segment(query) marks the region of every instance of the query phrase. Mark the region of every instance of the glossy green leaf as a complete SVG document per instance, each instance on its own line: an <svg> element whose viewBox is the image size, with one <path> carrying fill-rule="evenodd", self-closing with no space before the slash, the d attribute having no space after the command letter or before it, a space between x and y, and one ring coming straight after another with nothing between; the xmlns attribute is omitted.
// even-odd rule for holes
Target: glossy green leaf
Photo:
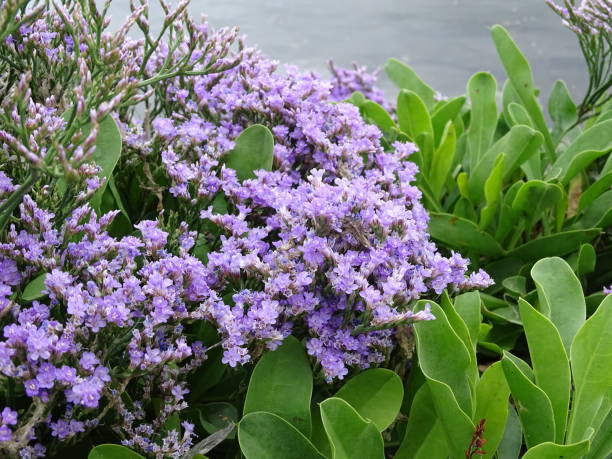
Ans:
<svg viewBox="0 0 612 459"><path fill-rule="evenodd" d="M598 229L586 229L584 230L573 230L542 237L532 240L524 244L509 252L508 256L519 258L526 261L532 261L547 257L556 256L562 256L572 252L578 249L582 243L589 242L602 232Z"/></svg>
<svg viewBox="0 0 612 459"><path fill-rule="evenodd" d="M513 121L509 110L510 104L515 103L521 103L521 101L513 86L511 81L508 79L506 79L502 91L502 116L504 121L508 127L512 127Z"/></svg>
<svg viewBox="0 0 612 459"><path fill-rule="evenodd" d="M503 254L503 249L490 234L482 230L474 223L468 220L448 214L432 212L430 215L429 230L432 237L444 243L457 250L467 250L484 255L495 256Z"/></svg>
<svg viewBox="0 0 612 459"><path fill-rule="evenodd" d="M586 315L586 306L580 282L566 261L557 257L541 259L532 267L531 274L538 292L540 312L549 318L559 332L565 349L568 354L573 339L577 332L585 321Z"/></svg>
<svg viewBox="0 0 612 459"><path fill-rule="evenodd" d="M280 416L292 424L308 437L311 431L310 402L312 391L312 373L307 355L301 343L292 336L288 336L280 347L273 351L265 354L258 363L251 376L244 406L244 414L259 411L267 411Z"/></svg>
<svg viewBox="0 0 612 459"><path fill-rule="evenodd" d="M22 294L21 299L25 301L32 301L37 300L46 296L46 293L42 293L45 288L45 280L48 273L43 273L38 275L27 284L24 289Z"/></svg>
<svg viewBox="0 0 612 459"><path fill-rule="evenodd" d="M531 447L541 443L554 440L555 434L555 429L554 418L550 400L545 393L522 373L512 360L508 359L505 352L502 362L502 367L513 398L516 404L527 446Z"/></svg>
<svg viewBox="0 0 612 459"><path fill-rule="evenodd" d="M527 292L526 290L527 280L524 276L511 276L504 279L502 283L504 288L509 292L518 296L525 296Z"/></svg>
<svg viewBox="0 0 612 459"><path fill-rule="evenodd" d="M429 107L433 106L435 102L435 91L421 80L413 69L400 61L392 58L387 61L384 66L384 70L388 76L398 88L414 91L425 103Z"/></svg>
<svg viewBox="0 0 612 459"><path fill-rule="evenodd" d="M497 112L496 95L497 85L495 79L490 73L484 72L479 72L472 76L469 81L467 87L467 91L471 104L471 111L470 124L467 133L468 150L470 157L469 163L472 170L492 144L497 122Z"/></svg>
<svg viewBox="0 0 612 459"><path fill-rule="evenodd" d="M519 180L512 184L509 189L505 192L503 199L500 205L500 213L497 227L495 233L495 239L501 243L502 243L511 235L515 234L515 232L522 232L524 228L525 224L524 220L520 218L520 212L512 208L512 204L519 190L522 186L524 182Z"/></svg>
<svg viewBox="0 0 612 459"><path fill-rule="evenodd" d="M567 437L568 442L577 442L586 438L587 434L604 402L608 402L612 385L612 370L610 364L610 357L612 353L612 295L607 295L595 312L584 324L577 333L571 345L570 356L575 390Z"/></svg>
<svg viewBox="0 0 612 459"><path fill-rule="evenodd" d="M508 414L506 424L501 442L500 443L497 450L497 459L518 459L522 445L522 430L519 418L514 407L510 404L508 407Z"/></svg>
<svg viewBox="0 0 612 459"><path fill-rule="evenodd" d="M496 25L491 28L491 34L500 58L513 87L534 124L543 136L545 146L550 156L554 155L554 146L541 108L535 96L535 86L531 69L527 60L506 30L501 25Z"/></svg>
<svg viewBox="0 0 612 459"><path fill-rule="evenodd" d="M483 230L488 228L493 222L493 220L498 210L498 204L500 200L503 181L505 161L505 154L501 153L498 157L494 167L484 185L485 197L486 205L482 208L480 216L480 226Z"/></svg>
<svg viewBox="0 0 612 459"><path fill-rule="evenodd" d="M527 227L529 228L538 220L543 217L545 211L555 206L563 197L563 190L559 185L537 180L530 180L522 185L518 190L515 198L512 204L513 209L522 213L527 220Z"/></svg>
<svg viewBox="0 0 612 459"><path fill-rule="evenodd" d="M504 172L504 180L508 179L517 169L531 157L537 153L542 143L542 136L536 131L527 126L521 125L513 127L487 151L470 175L468 182L469 195L475 202L480 200L484 192L483 185L490 174L500 154L504 153L506 156Z"/></svg>
<svg viewBox="0 0 612 459"><path fill-rule="evenodd" d="M532 127L532 122L525 108L520 104L514 102L509 104L508 109L509 114L514 125L526 125Z"/></svg>
<svg viewBox="0 0 612 459"><path fill-rule="evenodd" d="M369 121L376 125L382 132L389 132L395 125L395 123L391 117L384 108L375 102L367 100L360 106L360 110L366 121Z"/></svg>
<svg viewBox="0 0 612 459"><path fill-rule="evenodd" d="M554 129L552 133L553 140L556 144L560 139L563 133L577 121L577 109L576 105L573 101L566 85L563 81L557 80L553 86L551 92L548 102L548 112L554 124Z"/></svg>
<svg viewBox="0 0 612 459"><path fill-rule="evenodd" d="M505 379L504 373L500 362L497 362L492 365L484 372L476 389L476 408L475 413L472 419L475 424L479 423L482 418L486 420L484 437L486 440L486 445L484 458L492 458L494 455L503 437L506 425L508 414L508 402L510 390Z"/></svg>
<svg viewBox="0 0 612 459"><path fill-rule="evenodd" d="M352 459L357 457L372 458L384 458L384 445L382 437L373 422L364 419L345 401L339 398L332 397L325 400L320 404L322 421L331 444L332 459Z"/></svg>
<svg viewBox="0 0 612 459"><path fill-rule="evenodd" d="M481 301L479 292L475 291L461 294L456 297L455 296L454 307L457 313L464 321L467 327L472 345L475 349L478 339L480 324L482 319L481 310Z"/></svg>
<svg viewBox="0 0 612 459"><path fill-rule="evenodd" d="M582 277L593 272L595 269L597 257L597 254L593 245L586 243L587 244L582 244L579 250L576 263L576 272L577 276Z"/></svg>
<svg viewBox="0 0 612 459"><path fill-rule="evenodd" d="M542 443L528 450L523 457L523 459L582 459L589 450L589 441L580 442L568 445L557 444L550 442Z"/></svg>
<svg viewBox="0 0 612 459"><path fill-rule="evenodd" d="M607 191L612 187L612 171L600 178L585 190L581 195L579 203L578 212L580 212L587 207L597 198L602 194Z"/></svg>
<svg viewBox="0 0 612 459"><path fill-rule="evenodd" d="M587 457L590 459L596 459L609 458L612 454L612 435L609 434L612 432L612 412L610 410L596 433L591 439L591 447Z"/></svg>
<svg viewBox="0 0 612 459"><path fill-rule="evenodd" d="M433 112L432 117L432 125L434 133L435 146L439 145L448 122L452 122L456 119L464 105L466 100L465 96L460 96L448 101L440 108Z"/></svg>
<svg viewBox="0 0 612 459"><path fill-rule="evenodd" d="M101 168L97 175L108 182L121 155L122 145L121 134L115 121L111 116L107 116L100 122L98 132L95 143L96 147L91 159ZM94 209L100 209L101 200L107 184L105 184L95 192L91 199L91 204ZM92 127L88 126L84 129L84 133L87 134Z"/></svg>
<svg viewBox="0 0 612 459"><path fill-rule="evenodd" d="M451 453L451 457L461 457L462 452L464 454L470 443L471 438L475 428L468 414L459 406L451 388L445 383L426 377L428 386L431 392L434 406L441 424L444 435Z"/></svg>
<svg viewBox="0 0 612 459"><path fill-rule="evenodd" d="M422 134L429 134L433 140L433 130L430 115L424 103L421 99L415 92L407 90L403 90L398 94L397 107L397 119L401 130L409 135L412 140L416 141L417 137Z"/></svg>
<svg viewBox="0 0 612 459"><path fill-rule="evenodd" d="M348 402L363 418L371 420L382 433L395 419L399 411L402 401L404 392L401 378L391 370L379 368L365 371L352 378L342 386L335 396Z"/></svg>
<svg viewBox="0 0 612 459"><path fill-rule="evenodd" d="M606 228L612 224L612 190L611 190L604 193L597 198L582 212L582 215L575 226L588 228L591 227Z"/></svg>
<svg viewBox="0 0 612 459"><path fill-rule="evenodd" d="M247 459L324 459L307 437L282 418L274 414L266 412L253 412L244 416L238 426L238 437L241 451Z"/></svg>
<svg viewBox="0 0 612 459"><path fill-rule="evenodd" d="M597 124L586 130L575 139L571 144L558 158L550 169L546 176L547 181L558 177L563 183L567 183L574 175L585 167L596 158L609 151L612 147L612 136L609 135L612 130L612 119L607 121Z"/></svg>
<svg viewBox="0 0 612 459"><path fill-rule="evenodd" d="M313 444L318 450L322 454L327 457L331 457L331 446L322 422L319 404L314 403L311 411L312 425L312 431L310 439Z"/></svg>
<svg viewBox="0 0 612 459"><path fill-rule="evenodd" d="M449 122L446 127L443 134L438 148L434 151L430 170L429 179L433 192L436 197L440 196L452 166L456 148L456 133L453 123Z"/></svg>
<svg viewBox="0 0 612 459"><path fill-rule="evenodd" d="M407 425L404 438L399 448L393 459L426 459L448 457L450 453L450 449L447 445L441 423L434 406L429 386L426 384L419 388L412 403L410 411L408 415Z"/></svg>
<svg viewBox="0 0 612 459"><path fill-rule="evenodd" d="M550 400L554 415L556 432L554 441L563 442L567 422L570 396L571 382L569 362L561 338L555 326L548 318L536 310L527 302L521 298L519 302L519 308L524 327L531 358L536 383L547 395Z"/></svg>
<svg viewBox="0 0 612 459"><path fill-rule="evenodd" d="M95 447L90 451L88 455L88 459L145 459L141 455L123 446L114 444L103 444Z"/></svg>
<svg viewBox="0 0 612 459"><path fill-rule="evenodd" d="M223 159L227 167L234 169L239 180L252 179L256 177L254 171L259 170L264 170L268 171L272 170L274 141L272 134L269 129L262 125L255 124L247 128L236 138L234 149L227 154Z"/></svg>
<svg viewBox="0 0 612 459"><path fill-rule="evenodd" d="M471 415L473 407L472 392L469 374L471 363L470 353L464 343L451 326L442 308L433 302L425 302L421 301L417 304L417 308L421 308L426 304L430 304L432 314L437 318L432 321L424 321L415 323L413 327L416 335L416 344L420 367L427 378L447 384L452 389L454 396L462 410ZM453 355L453 359L448 359L449 355Z"/></svg>

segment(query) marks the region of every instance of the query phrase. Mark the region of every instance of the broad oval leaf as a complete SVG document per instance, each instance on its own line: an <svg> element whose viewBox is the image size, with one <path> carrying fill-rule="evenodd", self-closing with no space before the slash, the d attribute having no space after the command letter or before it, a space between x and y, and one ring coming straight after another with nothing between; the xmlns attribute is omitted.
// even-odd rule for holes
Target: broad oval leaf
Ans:
<svg viewBox="0 0 612 459"><path fill-rule="evenodd" d="M429 113L423 101L415 92L407 90L403 90L398 94L397 107L397 117L399 126L402 131L409 135L412 140L416 141L417 137L422 134L429 134L433 142L433 130Z"/></svg>
<svg viewBox="0 0 612 459"><path fill-rule="evenodd" d="M95 143L96 147L91 159L100 167L98 176L109 181L118 162L121 155L122 145L121 133L114 119L110 116L106 116L100 123L98 132ZM91 199L91 203L93 208L99 211L103 194L107 186L106 184L96 191ZM87 127L83 130L86 134L90 127Z"/></svg>
<svg viewBox="0 0 612 459"><path fill-rule="evenodd" d="M273 136L269 129L262 125L255 124L247 128L236 138L234 149L227 154L223 159L227 167L234 169L239 180L252 179L256 177L254 171L259 170L264 170L268 171L272 170L274 141Z"/></svg>
<svg viewBox="0 0 612 459"><path fill-rule="evenodd" d="M612 295L607 295L595 312L584 324L577 333L571 345L570 358L575 389L573 403L566 441L577 442L585 439L598 411L605 401L612 387L612 372L610 366L610 356L612 352Z"/></svg>
<svg viewBox="0 0 612 459"><path fill-rule="evenodd" d="M601 233L601 230L597 228L591 229L567 231L537 238L526 243L509 252L507 256L519 258L526 261L534 261L546 257L566 255L578 249L581 244L591 241Z"/></svg>
<svg viewBox="0 0 612 459"><path fill-rule="evenodd" d="M331 445L332 459L352 459L358 457L371 459L384 458L384 443L380 433L373 422L364 420L345 400L333 397L325 400L320 404L321 415L323 424Z"/></svg>
<svg viewBox="0 0 612 459"><path fill-rule="evenodd" d="M524 327L531 358L536 383L547 395L550 400L554 415L556 432L555 441L562 442L564 438L568 414L571 384L569 361L560 336L555 326L548 318L536 310L527 302L521 298L519 302L519 310Z"/></svg>
<svg viewBox="0 0 612 459"><path fill-rule="evenodd" d="M308 358L302 345L294 336L289 336L279 348L264 355L256 366L251 376L244 406L244 414L260 411L271 412L283 418L293 425L306 436L310 436L311 428L311 419L310 402L312 391L312 372Z"/></svg>
<svg viewBox="0 0 612 459"><path fill-rule="evenodd" d="M391 131L395 127L395 123L391 117L383 107L375 102L367 100L359 107L362 115L366 121L372 122L383 132Z"/></svg>
<svg viewBox="0 0 612 459"><path fill-rule="evenodd" d="M401 406L404 391L401 378L391 370L379 368L367 370L352 378L342 386L335 396L346 401L364 418L371 420L382 433L395 419Z"/></svg>
<svg viewBox="0 0 612 459"><path fill-rule="evenodd" d="M144 457L128 448L120 445L112 444L103 444L95 447L90 451L88 455L88 459L144 459Z"/></svg>
<svg viewBox="0 0 612 459"><path fill-rule="evenodd" d="M552 321L558 331L567 354L569 354L570 346L574 337L586 319L586 306L580 282L566 261L558 257L552 257L540 260L532 267L531 274L538 292L540 311Z"/></svg>
<svg viewBox="0 0 612 459"><path fill-rule="evenodd" d="M266 412L252 412L243 417L238 426L238 437L241 451L247 459L324 459L324 456L320 454L307 437L282 418L274 414Z"/></svg>

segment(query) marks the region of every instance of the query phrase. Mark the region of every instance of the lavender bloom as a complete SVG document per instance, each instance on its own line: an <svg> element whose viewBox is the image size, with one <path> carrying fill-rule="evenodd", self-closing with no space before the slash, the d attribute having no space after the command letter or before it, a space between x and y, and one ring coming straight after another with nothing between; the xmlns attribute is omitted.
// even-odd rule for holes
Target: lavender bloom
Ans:
<svg viewBox="0 0 612 459"><path fill-rule="evenodd" d="M608 286L610 287L604 287L603 292L606 295L612 294L612 286Z"/></svg>

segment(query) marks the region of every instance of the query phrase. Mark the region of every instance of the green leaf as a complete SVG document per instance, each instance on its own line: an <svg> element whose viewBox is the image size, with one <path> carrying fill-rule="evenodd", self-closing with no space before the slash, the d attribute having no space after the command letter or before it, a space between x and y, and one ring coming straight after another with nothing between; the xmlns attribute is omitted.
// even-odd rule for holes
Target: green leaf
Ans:
<svg viewBox="0 0 612 459"><path fill-rule="evenodd" d="M482 457L487 458L493 457L503 437L508 415L508 402L510 390L506 382L503 370L499 361L492 365L484 372L476 389L476 410L473 419L474 423L478 423L482 418L486 420L484 437L486 440L486 454Z"/></svg>
<svg viewBox="0 0 612 459"><path fill-rule="evenodd" d="M525 296L527 293L526 288L527 280L524 276L520 276L512 276L505 278L502 282L504 288L511 293L517 296Z"/></svg>
<svg viewBox="0 0 612 459"><path fill-rule="evenodd" d="M497 84L494 78L490 73L484 72L479 72L472 76L469 81L467 86L467 90L471 103L471 111L470 124L467 132L468 150L470 158L469 164L471 165L470 170L473 170L476 165L491 145L495 131L497 122L497 111L496 96Z"/></svg>
<svg viewBox="0 0 612 459"><path fill-rule="evenodd" d="M238 437L241 450L247 459L324 459L307 437L282 418L274 414L266 412L253 412L244 416L238 426Z"/></svg>
<svg viewBox="0 0 612 459"><path fill-rule="evenodd" d="M404 438L399 448L394 457L396 459L428 459L449 456L450 450L444 437L441 423L434 406L429 386L425 384L418 389L413 400L408 417L407 425Z"/></svg>
<svg viewBox="0 0 612 459"><path fill-rule="evenodd" d="M604 193L593 201L583 212L583 214L575 226L586 228L592 227L605 228L612 224L612 190L611 190Z"/></svg>
<svg viewBox="0 0 612 459"><path fill-rule="evenodd" d="M238 410L234 405L226 402L214 402L203 405L200 410L200 421L204 429L210 434L212 434L226 427L231 423L237 424L239 419ZM235 433L230 434L227 438L233 438Z"/></svg>
<svg viewBox="0 0 612 459"><path fill-rule="evenodd" d="M534 223L543 217L545 211L555 206L563 197L563 189L557 184L553 184L538 180L530 180L522 185L518 190L512 205L513 210L521 212L525 217L527 221L527 228L531 228Z"/></svg>
<svg viewBox="0 0 612 459"><path fill-rule="evenodd" d="M597 413L609 396L612 385L612 371L610 365L610 357L612 353L612 295L607 295L595 312L584 324L577 333L571 345L570 356L575 390L567 436L567 442L577 442L586 439L589 427L592 427Z"/></svg>
<svg viewBox="0 0 612 459"><path fill-rule="evenodd" d="M395 420L401 405L404 391L402 381L398 375L391 370L379 368L365 371L352 378L342 386L335 396L346 401L364 418L371 420L381 433Z"/></svg>
<svg viewBox="0 0 612 459"><path fill-rule="evenodd" d="M322 421L331 444L332 459L352 459L357 457L370 458L384 458L384 443L381 435L373 422L364 419L345 401L339 398L332 397L325 400L320 405Z"/></svg>
<svg viewBox="0 0 612 459"><path fill-rule="evenodd" d="M88 455L88 459L144 459L142 456L131 450L123 446L114 444L103 444L95 447L90 451Z"/></svg>
<svg viewBox="0 0 612 459"><path fill-rule="evenodd" d="M557 159L546 175L547 180L558 178L564 183L569 182L575 173L575 171L579 171L585 167L593 160L600 156L612 148L612 136L609 135L612 130L612 120L608 120L601 123L597 124L586 130L575 139L571 144Z"/></svg>
<svg viewBox="0 0 612 459"><path fill-rule="evenodd" d="M573 101L566 85L563 81L557 80L553 86L551 92L548 102L548 112L554 124L554 129L552 133L553 141L557 144L563 133L577 121L577 109L576 105Z"/></svg>
<svg viewBox="0 0 612 459"><path fill-rule="evenodd" d="M508 111L512 121L513 121L513 125L526 125L532 127L532 122L525 108L521 104L512 102L508 107Z"/></svg>
<svg viewBox="0 0 612 459"><path fill-rule="evenodd" d="M469 373L472 363L468 349L451 326L442 308L433 302L419 301L416 308L421 308L426 304L430 305L432 314L437 318L435 320L418 322L413 325L416 338L416 345L420 367L426 377L446 384L451 388L456 399L462 410L471 415L473 409L472 390ZM453 358L449 359L450 354Z"/></svg>
<svg viewBox="0 0 612 459"><path fill-rule="evenodd" d="M515 91L529 115L532 121L544 138L544 144L550 156L554 156L554 146L541 108L535 96L535 86L531 69L527 60L505 29L501 25L496 25L491 28L492 37L502 63Z"/></svg>
<svg viewBox="0 0 612 459"><path fill-rule="evenodd" d="M594 247L590 244L586 243L587 244L582 244L579 250L576 263L576 273L578 277L583 277L591 273L595 270L597 255Z"/></svg>
<svg viewBox="0 0 612 459"><path fill-rule="evenodd" d="M509 252L507 256L516 257L526 261L532 261L547 257L556 256L562 256L577 250L581 244L592 240L602 232L596 228L595 229L575 230L558 233L538 238L530 241Z"/></svg>
<svg viewBox="0 0 612 459"><path fill-rule="evenodd" d="M444 435L451 453L451 457L462 457L469 445L475 428L470 418L463 409L461 409L450 387L444 383L427 377L427 384L431 392L434 405L441 424Z"/></svg>
<svg viewBox="0 0 612 459"><path fill-rule="evenodd" d="M91 159L101 168L97 175L100 177L109 181L121 155L122 145L121 134L115 120L110 116L106 116L99 124L99 128L95 143L96 147ZM91 206L99 211L102 197L106 188L106 183L95 192L91 199ZM83 130L86 136L91 129L91 126L87 125Z"/></svg>
<svg viewBox="0 0 612 459"><path fill-rule="evenodd" d="M611 172L601 177L584 191L581 196L579 203L578 212L580 212L589 206L595 199L608 190L609 190L612 185L612 172Z"/></svg>
<svg viewBox="0 0 612 459"><path fill-rule="evenodd" d="M453 124L449 121L444 131L438 148L434 151L432 161L429 177L429 181L436 199L440 197L453 163L456 147L456 132Z"/></svg>
<svg viewBox="0 0 612 459"><path fill-rule="evenodd" d="M310 436L311 428L311 419L310 402L312 391L312 373L307 355L301 343L292 336L288 336L280 347L274 351L266 353L258 363L251 377L244 406L244 414L260 411L266 411L280 416L292 424L306 436Z"/></svg>
<svg viewBox="0 0 612 459"><path fill-rule="evenodd" d="M45 284L45 280L48 273L41 273L29 282L25 287L22 294L21 299L25 301L32 301L37 300L46 296L46 293L43 293L46 287Z"/></svg>
<svg viewBox="0 0 612 459"><path fill-rule="evenodd" d="M555 432L555 427L553 413L550 401L545 393L522 373L512 360L508 358L505 352L502 361L502 367L513 398L517 407L527 446L531 447L541 443L554 440Z"/></svg>
<svg viewBox="0 0 612 459"><path fill-rule="evenodd" d="M460 294L456 298L455 296L454 307L458 315L462 318L466 325L469 332L470 340L475 351L476 348L480 326L482 320L481 309L481 302L480 295L477 291Z"/></svg>
<svg viewBox="0 0 612 459"><path fill-rule="evenodd" d="M227 154L223 159L227 167L234 169L239 180L243 180L256 178L254 171L259 170L264 170L268 171L272 170L274 141L272 134L265 126L256 124L245 129L236 139L234 149Z"/></svg>
<svg viewBox="0 0 612 459"><path fill-rule="evenodd" d="M375 102L367 100L360 107L361 114L366 120L374 124L383 132L389 132L395 125L395 123L391 117L384 108Z"/></svg>
<svg viewBox="0 0 612 459"><path fill-rule="evenodd" d="M575 335L585 321L586 315L586 306L580 282L566 261L557 257L541 259L532 267L531 274L538 292L540 310L545 316L549 317L558 330L566 352L569 354L570 346Z"/></svg>
<svg viewBox="0 0 612 459"><path fill-rule="evenodd" d="M556 432L554 441L563 442L568 414L571 382L569 362L559 333L551 321L545 316L536 310L527 302L521 298L519 302L519 308L524 327L534 372L536 383L547 395L550 400L554 415Z"/></svg>
<svg viewBox="0 0 612 459"><path fill-rule="evenodd" d="M578 459L583 458L585 454L589 451L589 441L587 440L581 442L568 445L554 444L556 443L548 442L542 443L528 450L523 457L523 459L557 459L561 458L566 459Z"/></svg>
<svg viewBox="0 0 612 459"><path fill-rule="evenodd" d="M396 59L391 58L384 64L384 70L393 83L400 89L410 90L418 94L425 104L429 107L433 106L435 102L435 91L421 80L413 69Z"/></svg>
<svg viewBox="0 0 612 459"><path fill-rule="evenodd" d="M481 211L480 226L484 231L490 226L497 211L502 189L505 161L505 154L501 153L498 157L494 167L484 185L485 197L486 204Z"/></svg>
<svg viewBox="0 0 612 459"><path fill-rule="evenodd" d="M463 95L462 96L449 100L432 114L432 125L434 133L435 146L439 145L448 122L451 122L456 119L465 103L466 99Z"/></svg>
<svg viewBox="0 0 612 459"><path fill-rule="evenodd" d="M488 177L496 162L499 155L503 153L506 155L504 174L504 180L508 179L517 169L531 157L537 153L542 143L542 136L536 131L527 126L521 125L513 127L486 152L469 177L468 184L469 195L475 203L480 200L484 192L483 185Z"/></svg>
<svg viewBox="0 0 612 459"><path fill-rule="evenodd" d="M504 253L502 248L489 233L482 230L474 223L468 220L450 214L431 212L430 216L429 229L431 237L444 243L457 250L468 250L480 254L491 256L497 256Z"/></svg>
<svg viewBox="0 0 612 459"><path fill-rule="evenodd" d="M424 103L421 99L415 92L407 90L401 90L398 95L397 106L397 117L399 126L402 131L409 135L412 140L416 141L417 137L423 133L430 134L433 140L433 130L430 115Z"/></svg>
<svg viewBox="0 0 612 459"><path fill-rule="evenodd" d="M508 413L506 425L504 431L503 437L497 449L497 459L518 459L522 445L522 430L519 418L514 407L510 404L508 408Z"/></svg>

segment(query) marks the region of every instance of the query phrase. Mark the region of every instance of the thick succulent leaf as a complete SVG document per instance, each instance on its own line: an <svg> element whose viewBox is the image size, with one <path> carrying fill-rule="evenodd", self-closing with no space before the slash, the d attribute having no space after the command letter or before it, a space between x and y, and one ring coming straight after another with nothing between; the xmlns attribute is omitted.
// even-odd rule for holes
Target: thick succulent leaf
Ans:
<svg viewBox="0 0 612 459"><path fill-rule="evenodd" d="M307 437L282 418L274 414L265 412L252 412L243 417L238 426L238 437L241 450L247 459L325 459Z"/></svg>
<svg viewBox="0 0 612 459"><path fill-rule="evenodd" d="M308 437L311 431L311 418L310 403L312 391L313 379L309 361L303 346L295 337L289 336L280 347L273 351L265 354L258 363L251 376L244 406L244 414L259 411L265 411L273 413L283 418L292 424L301 432Z"/></svg>
<svg viewBox="0 0 612 459"><path fill-rule="evenodd" d="M508 402L510 390L505 379L504 373L500 362L497 362L486 369L481 378L476 389L476 408L475 413L472 419L475 424L479 423L481 419L485 419L485 433L486 445L484 458L492 458L502 440L506 426L508 414Z"/></svg>
<svg viewBox="0 0 612 459"><path fill-rule="evenodd" d="M37 300L47 295L42 291L45 290L45 280L48 273L43 273L38 275L27 284L24 289L22 294L21 299L25 301L30 301Z"/></svg>
<svg viewBox="0 0 612 459"><path fill-rule="evenodd" d="M435 110L432 115L432 123L434 134L435 146L439 145L448 122L452 122L456 119L465 103L466 99L463 95L459 97L455 98L448 101L438 109Z"/></svg>
<svg viewBox="0 0 612 459"><path fill-rule="evenodd" d="M381 433L395 420L401 406L404 392L401 378L391 370L379 368L365 371L352 378L342 386L335 396L348 402L363 418L371 420Z"/></svg>
<svg viewBox="0 0 612 459"><path fill-rule="evenodd" d="M544 442L550 441L554 441L555 433L555 423L551 403L544 391L527 378L505 352L502 361L502 367L514 401L517 406L518 412L527 446L531 447Z"/></svg>
<svg viewBox="0 0 612 459"><path fill-rule="evenodd" d="M429 181L432 187L432 191L437 198L441 195L444 186L446 182L453 163L456 147L456 133L454 125L449 121L444 131L439 146L434 150L429 176Z"/></svg>
<svg viewBox="0 0 612 459"><path fill-rule="evenodd" d="M584 457L589 450L589 440L567 445L557 444L550 442L542 443L528 450L523 457L523 459L557 459L561 458L566 459L580 459Z"/></svg>
<svg viewBox="0 0 612 459"><path fill-rule="evenodd" d="M123 446L114 444L103 444L95 447L90 451L88 455L88 459L145 459L141 455Z"/></svg>
<svg viewBox="0 0 612 459"><path fill-rule="evenodd" d="M610 409L610 392L612 388L612 368L609 363L612 355L612 295L607 295L595 312L584 324L576 334L571 345L570 358L575 390L567 437L568 442L576 442L584 440L587 436L589 429L599 427L593 423L599 418L600 423ZM597 416L603 408L603 416Z"/></svg>
<svg viewBox="0 0 612 459"><path fill-rule="evenodd" d="M381 435L373 422L364 419L344 400L334 397L324 400L320 405L322 421L331 445L332 459L352 459L357 457L372 458L384 458L384 443Z"/></svg>
<svg viewBox="0 0 612 459"><path fill-rule="evenodd" d="M519 418L513 406L509 403L508 410L508 414L503 436L496 453L497 455L497 459L518 459L522 446L522 429Z"/></svg>
<svg viewBox="0 0 612 459"><path fill-rule="evenodd" d="M554 124L554 129L552 133L553 140L556 144L560 139L563 133L577 121L577 109L576 105L573 101L566 85L563 81L559 80L553 85L548 102L548 112Z"/></svg>
<svg viewBox="0 0 612 459"><path fill-rule="evenodd" d="M482 230L473 222L463 218L450 214L432 212L430 215L429 230L432 237L448 245L452 248L460 251L465 250L472 251L476 253L491 256L498 256L504 253L503 249L495 239L488 233Z"/></svg>
<svg viewBox="0 0 612 459"><path fill-rule="evenodd" d="M581 244L591 241L601 233L601 229L593 228L592 229L576 230L567 231L537 238L526 243L509 252L507 256L519 258L525 261L533 261L547 257L566 255L578 249Z"/></svg>
<svg viewBox="0 0 612 459"><path fill-rule="evenodd" d="M497 110L496 97L497 85L495 79L490 73L484 72L479 72L472 76L468 82L467 89L471 104L471 109L470 124L467 132L467 136L470 170L473 170L492 143L497 123Z"/></svg>
<svg viewBox="0 0 612 459"><path fill-rule="evenodd" d="M570 346L574 337L586 319L586 306L580 282L566 261L558 257L552 257L540 260L532 267L531 274L538 292L540 311L549 318L558 330L567 354L569 354Z"/></svg>
<svg viewBox="0 0 612 459"><path fill-rule="evenodd" d="M534 372L536 383L547 395L551 402L555 421L555 441L562 442L564 438L568 414L571 384L569 361L560 336L555 326L548 318L536 310L527 302L521 298L519 302L519 308L524 327Z"/></svg>
<svg viewBox="0 0 612 459"><path fill-rule="evenodd" d="M429 107L433 106L435 102L435 91L420 79L420 78L413 69L400 61L392 58L385 63L384 70L394 84L400 89L404 89L414 91L425 103Z"/></svg>
<svg viewBox="0 0 612 459"><path fill-rule="evenodd" d="M401 130L407 134L415 142L420 134L429 134L433 141L433 130L430 115L424 103L417 93L407 90L403 90L398 94L397 107L397 119Z"/></svg>

